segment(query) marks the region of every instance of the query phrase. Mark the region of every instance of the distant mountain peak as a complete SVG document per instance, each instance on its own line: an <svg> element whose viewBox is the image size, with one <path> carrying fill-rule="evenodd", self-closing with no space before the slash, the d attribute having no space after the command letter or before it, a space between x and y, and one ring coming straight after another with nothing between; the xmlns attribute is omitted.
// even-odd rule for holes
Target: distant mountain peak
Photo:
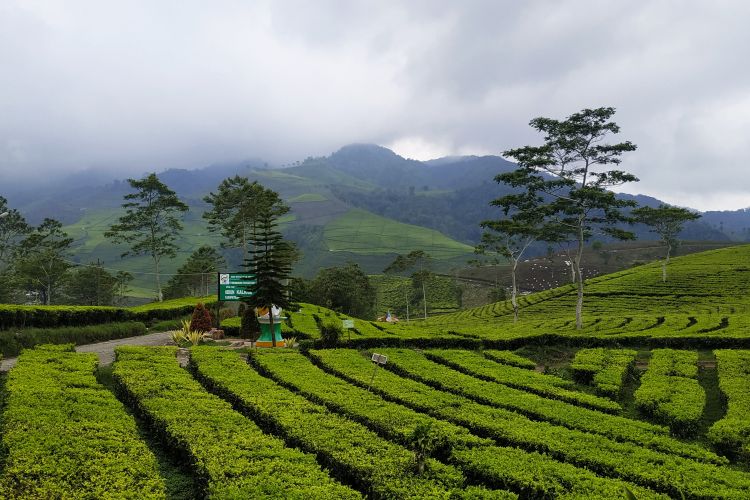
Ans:
<svg viewBox="0 0 750 500"><path fill-rule="evenodd" d="M392 160L404 160L404 158L400 156L393 151L385 147L376 144L368 143L354 143L342 147L330 156L331 159L356 156L366 156L370 158L376 158Z"/></svg>

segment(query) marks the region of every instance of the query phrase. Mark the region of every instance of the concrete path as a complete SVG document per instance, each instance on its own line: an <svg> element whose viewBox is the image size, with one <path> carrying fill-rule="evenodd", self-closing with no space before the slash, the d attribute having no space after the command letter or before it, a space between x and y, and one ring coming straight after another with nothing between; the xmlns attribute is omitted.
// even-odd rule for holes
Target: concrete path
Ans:
<svg viewBox="0 0 750 500"><path fill-rule="evenodd" d="M161 345L166 345L171 342L171 332L158 332L140 336L124 338L97 343L76 346L76 352L92 352L98 354L100 365L106 365L114 362L114 350L117 346L126 345L152 346ZM0 366L0 371L9 371L16 363L16 358L8 358L1 361Z"/></svg>

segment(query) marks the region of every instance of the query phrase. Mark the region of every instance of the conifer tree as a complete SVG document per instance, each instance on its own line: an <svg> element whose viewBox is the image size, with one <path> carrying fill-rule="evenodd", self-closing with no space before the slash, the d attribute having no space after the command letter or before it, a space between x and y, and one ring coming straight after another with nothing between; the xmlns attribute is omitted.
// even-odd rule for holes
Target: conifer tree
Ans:
<svg viewBox="0 0 750 500"><path fill-rule="evenodd" d="M229 248L242 248L244 260L250 258L250 241L262 216L270 211L277 217L281 217L290 210L277 193L264 187L256 181L251 183L247 178L236 176L222 181L218 188L216 194L212 192L203 200L211 205L211 209L203 213L203 218L207 220L210 231L219 233L225 238L222 247Z"/></svg>
<svg viewBox="0 0 750 500"><path fill-rule="evenodd" d="M255 284L250 287L252 295L244 301L253 308L265 308L269 311L270 327L272 334L272 346L276 346L275 335L273 335L274 321L272 310L272 305L288 310L291 306L287 284L291 271L295 250L292 244L284 240L278 229L278 214L270 203L261 213L250 241L252 245L251 256L246 262L246 269L255 276Z"/></svg>

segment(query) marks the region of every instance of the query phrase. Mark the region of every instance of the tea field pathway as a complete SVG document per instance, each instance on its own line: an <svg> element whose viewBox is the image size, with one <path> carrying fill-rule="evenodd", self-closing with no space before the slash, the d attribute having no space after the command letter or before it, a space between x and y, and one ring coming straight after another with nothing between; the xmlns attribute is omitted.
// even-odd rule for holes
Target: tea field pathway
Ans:
<svg viewBox="0 0 750 500"><path fill-rule="evenodd" d="M100 365L111 364L114 360L114 349L119 346L124 345L150 346L167 344L171 339L171 332L158 332L140 336L118 339L97 343L76 346L76 352L92 352L98 354ZM16 363L16 357L3 359L0 365L0 371L9 371Z"/></svg>

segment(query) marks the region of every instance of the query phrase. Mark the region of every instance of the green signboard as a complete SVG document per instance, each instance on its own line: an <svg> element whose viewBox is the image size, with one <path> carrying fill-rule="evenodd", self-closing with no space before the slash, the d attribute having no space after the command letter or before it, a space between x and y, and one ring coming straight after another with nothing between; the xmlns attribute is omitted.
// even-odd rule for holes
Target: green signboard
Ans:
<svg viewBox="0 0 750 500"><path fill-rule="evenodd" d="M251 296L254 294L250 291L250 286L255 284L255 275L248 273L219 273L218 286L218 301L238 301Z"/></svg>

